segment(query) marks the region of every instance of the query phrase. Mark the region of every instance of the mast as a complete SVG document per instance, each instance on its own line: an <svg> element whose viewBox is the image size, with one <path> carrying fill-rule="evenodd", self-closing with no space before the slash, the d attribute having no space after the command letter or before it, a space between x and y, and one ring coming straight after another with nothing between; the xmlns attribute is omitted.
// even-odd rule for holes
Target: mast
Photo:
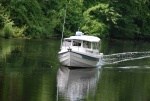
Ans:
<svg viewBox="0 0 150 101"><path fill-rule="evenodd" d="M64 12L64 21L63 19L64 23L63 21L63 27L61 40L61 46L62 48L63 41L64 29L65 24L66 16L67 5L66 4L66 8Z"/></svg>

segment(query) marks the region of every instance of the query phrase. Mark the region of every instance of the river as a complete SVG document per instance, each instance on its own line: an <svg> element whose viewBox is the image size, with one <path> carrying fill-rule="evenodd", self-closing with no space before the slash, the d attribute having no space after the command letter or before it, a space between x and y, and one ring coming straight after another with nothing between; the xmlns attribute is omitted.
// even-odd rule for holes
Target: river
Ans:
<svg viewBox="0 0 150 101"><path fill-rule="evenodd" d="M33 40L23 39L0 39L0 101L149 101L150 99L150 51L150 42L142 41L134 41L112 40L102 40L101 43L100 52L104 54L101 60L101 66L96 68L92 68L80 69L81 68L71 69L60 65L58 59L57 54L60 49L60 40L54 39L39 40L31 39Z"/></svg>

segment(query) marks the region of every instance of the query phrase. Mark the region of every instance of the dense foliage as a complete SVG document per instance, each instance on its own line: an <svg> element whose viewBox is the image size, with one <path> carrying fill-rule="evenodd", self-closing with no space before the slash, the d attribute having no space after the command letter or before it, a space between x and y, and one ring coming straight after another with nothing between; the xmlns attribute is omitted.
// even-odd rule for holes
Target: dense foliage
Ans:
<svg viewBox="0 0 150 101"><path fill-rule="evenodd" d="M95 35L104 38L111 38L146 39L150 39L150 2L147 0L92 0L94 1L88 0L64 0L66 1L51 0L0 0L0 36L7 38L12 37L22 37L41 38L60 37L61 35L64 14L66 9L66 13L65 36L73 35L75 31L78 30L78 27L87 34Z"/></svg>

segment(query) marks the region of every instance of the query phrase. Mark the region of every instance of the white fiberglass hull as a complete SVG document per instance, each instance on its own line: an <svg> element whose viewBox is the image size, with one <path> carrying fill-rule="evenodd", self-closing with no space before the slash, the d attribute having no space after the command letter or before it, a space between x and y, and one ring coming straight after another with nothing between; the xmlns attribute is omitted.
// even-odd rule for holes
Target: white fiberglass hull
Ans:
<svg viewBox="0 0 150 101"><path fill-rule="evenodd" d="M67 51L65 52L59 52L59 59L61 64L65 66L76 67L97 67L100 60L100 56L98 57L91 56L77 52L73 51Z"/></svg>

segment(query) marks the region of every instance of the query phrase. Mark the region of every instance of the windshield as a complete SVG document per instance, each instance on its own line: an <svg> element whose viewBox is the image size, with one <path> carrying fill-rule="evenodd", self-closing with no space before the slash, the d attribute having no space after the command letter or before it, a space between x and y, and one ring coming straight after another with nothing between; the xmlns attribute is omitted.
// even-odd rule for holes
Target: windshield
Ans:
<svg viewBox="0 0 150 101"><path fill-rule="evenodd" d="M73 40L73 46L81 46L81 41L77 40Z"/></svg>
<svg viewBox="0 0 150 101"><path fill-rule="evenodd" d="M86 48L90 48L91 50L91 42L85 41L83 41L83 47Z"/></svg>
<svg viewBox="0 0 150 101"><path fill-rule="evenodd" d="M98 42L92 42L92 48L94 49L98 49Z"/></svg>
<svg viewBox="0 0 150 101"><path fill-rule="evenodd" d="M63 45L64 46L71 46L71 40L64 40Z"/></svg>

